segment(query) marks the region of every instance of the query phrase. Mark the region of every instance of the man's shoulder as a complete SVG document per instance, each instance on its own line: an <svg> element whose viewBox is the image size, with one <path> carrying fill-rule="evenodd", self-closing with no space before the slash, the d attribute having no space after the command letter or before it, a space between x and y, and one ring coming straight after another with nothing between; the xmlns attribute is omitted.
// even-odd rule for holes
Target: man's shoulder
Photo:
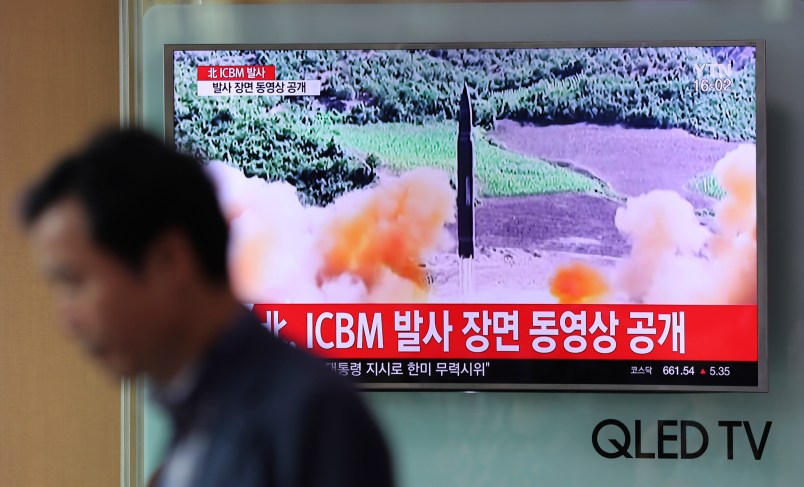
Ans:
<svg viewBox="0 0 804 487"><path fill-rule="evenodd" d="M254 336L249 346L251 356L242 370L243 377L230 398L236 411L244 416L254 433L269 437L288 436L287 441L294 435L305 434L317 429L316 434L339 436L348 432L365 437L368 445L384 448L382 436L365 401L350 383L325 366L324 361L289 345L266 330Z"/></svg>
<svg viewBox="0 0 804 487"><path fill-rule="evenodd" d="M230 438L227 444L240 445L258 464L273 466L268 469L277 480L275 485L298 485L347 487L384 487L392 485L390 456L384 437L362 398L347 381L325 366L324 361L286 344L260 325L260 329L251 328L239 351L236 366L230 368L227 386L224 391L226 407L219 419L216 440L226 444L222 437Z"/></svg>
<svg viewBox="0 0 804 487"><path fill-rule="evenodd" d="M324 398L335 401L349 400L358 395L347 382L325 366L324 361L281 340L265 328L251 331L249 339L242 352L246 355L238 371L239 377L232 379L234 383L239 383L245 400L265 407L274 403L297 407L308 401L318 400Z"/></svg>

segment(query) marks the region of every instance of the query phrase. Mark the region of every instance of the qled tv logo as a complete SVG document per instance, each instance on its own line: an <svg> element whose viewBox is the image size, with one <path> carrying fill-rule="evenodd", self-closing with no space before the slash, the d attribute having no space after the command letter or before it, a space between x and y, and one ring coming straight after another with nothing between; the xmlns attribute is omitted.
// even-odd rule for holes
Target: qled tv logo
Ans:
<svg viewBox="0 0 804 487"><path fill-rule="evenodd" d="M710 431L701 423L689 420L658 420L654 427L646 427L651 433L646 434L640 420L635 420L633 430L624 423L615 419L606 419L597 424L592 433L592 443L595 450L600 456L609 459L625 458L630 459L692 459L699 458L707 452L710 442ZM726 438L726 459L734 460L735 445L739 448L749 448L755 460L761 460L768 440L772 422L767 420L761 433L747 421L718 421L716 430L718 434L724 434Z"/></svg>

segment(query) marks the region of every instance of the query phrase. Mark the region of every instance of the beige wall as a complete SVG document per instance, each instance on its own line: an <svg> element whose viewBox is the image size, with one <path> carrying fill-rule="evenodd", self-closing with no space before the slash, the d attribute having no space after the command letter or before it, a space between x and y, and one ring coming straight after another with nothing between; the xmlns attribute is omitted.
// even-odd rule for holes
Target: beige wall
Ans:
<svg viewBox="0 0 804 487"><path fill-rule="evenodd" d="M108 487L120 484L120 412L119 385L92 368L60 334L45 291L33 272L32 265L12 217L12 197L56 155L76 143L101 123L118 123L118 8L115 0L76 0L69 2L0 0L0 193L0 486L14 487Z"/></svg>

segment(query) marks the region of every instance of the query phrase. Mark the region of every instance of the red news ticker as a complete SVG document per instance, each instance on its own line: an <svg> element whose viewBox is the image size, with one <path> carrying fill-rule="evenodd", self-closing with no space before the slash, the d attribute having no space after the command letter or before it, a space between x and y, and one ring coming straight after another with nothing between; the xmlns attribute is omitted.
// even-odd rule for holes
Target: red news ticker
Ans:
<svg viewBox="0 0 804 487"><path fill-rule="evenodd" d="M270 81L275 80L276 70L272 64L267 66L198 66L197 71L197 81Z"/></svg>
<svg viewBox="0 0 804 487"><path fill-rule="evenodd" d="M258 304L253 307L254 315L280 338L323 358L334 359L535 359L758 361L757 305L601 305L361 304Z"/></svg>

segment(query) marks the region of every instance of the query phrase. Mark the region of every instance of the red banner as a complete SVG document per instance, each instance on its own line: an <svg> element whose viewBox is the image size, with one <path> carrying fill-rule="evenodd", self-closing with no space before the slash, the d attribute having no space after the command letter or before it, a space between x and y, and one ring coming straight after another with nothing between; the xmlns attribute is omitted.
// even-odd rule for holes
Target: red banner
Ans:
<svg viewBox="0 0 804 487"><path fill-rule="evenodd" d="M268 66L198 66L197 71L197 81L266 81L275 80L275 66L272 65Z"/></svg>
<svg viewBox="0 0 804 487"><path fill-rule="evenodd" d="M300 304L278 305L254 305L255 315L281 338L324 358L347 359L548 359L736 361L758 361L757 305L714 306L620 305L505 305L459 304L455 305L411 304Z"/></svg>

